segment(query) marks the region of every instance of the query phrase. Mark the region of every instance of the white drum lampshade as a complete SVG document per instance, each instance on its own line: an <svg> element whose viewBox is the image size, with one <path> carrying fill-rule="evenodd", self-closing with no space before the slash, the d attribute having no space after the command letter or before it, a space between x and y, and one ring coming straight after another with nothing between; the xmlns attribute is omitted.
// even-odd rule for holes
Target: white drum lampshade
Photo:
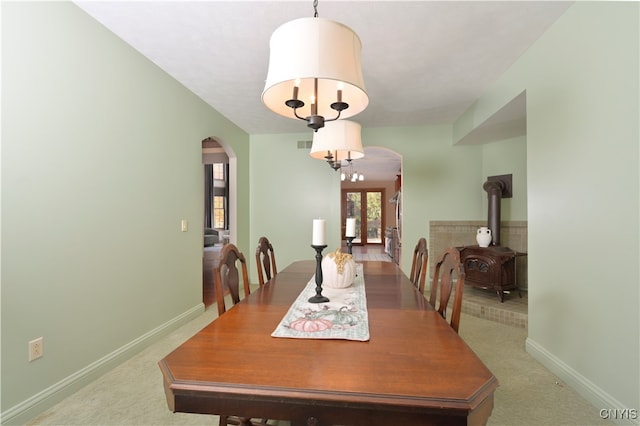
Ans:
<svg viewBox="0 0 640 426"><path fill-rule="evenodd" d="M327 122L324 127L313 133L313 140L310 155L314 159L326 160L328 155L332 156L333 161L340 162L349 158L353 160L364 157L364 151L361 139L361 124L348 120L337 120L335 121Z"/></svg>
<svg viewBox="0 0 640 426"><path fill-rule="evenodd" d="M361 66L361 41L355 32L343 24L317 17L297 19L286 23L277 28L271 36L269 66L262 101L270 110L285 117L306 119L311 116L320 116L324 118L322 122L334 119L338 116L338 110L330 106L335 102L345 102L349 107L340 112L340 118L347 118L357 114L367 108L368 102ZM292 99L301 101L305 104L296 110L284 103ZM309 123L309 127L316 129Z"/></svg>

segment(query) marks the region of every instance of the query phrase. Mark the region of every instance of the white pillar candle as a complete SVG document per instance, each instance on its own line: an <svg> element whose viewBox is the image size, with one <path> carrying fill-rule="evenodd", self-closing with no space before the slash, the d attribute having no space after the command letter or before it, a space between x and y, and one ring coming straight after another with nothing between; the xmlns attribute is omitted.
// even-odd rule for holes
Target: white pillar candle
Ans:
<svg viewBox="0 0 640 426"><path fill-rule="evenodd" d="M323 219L314 219L313 224L312 245L319 246L326 245L325 237L326 225L326 221Z"/></svg>
<svg viewBox="0 0 640 426"><path fill-rule="evenodd" d="M355 237L355 231L356 219L354 218L347 218L346 221L346 225L345 236L348 237Z"/></svg>

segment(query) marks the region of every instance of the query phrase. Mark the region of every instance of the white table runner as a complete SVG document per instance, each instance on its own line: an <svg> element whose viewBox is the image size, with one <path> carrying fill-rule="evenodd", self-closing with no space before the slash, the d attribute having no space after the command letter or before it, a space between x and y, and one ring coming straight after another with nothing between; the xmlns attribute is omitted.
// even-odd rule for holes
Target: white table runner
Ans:
<svg viewBox="0 0 640 426"><path fill-rule="evenodd" d="M328 297L330 301L323 303L309 303L308 299L316 294L315 274L310 280L290 308L271 336L289 338L334 339L341 339L363 341L369 341L369 332L367 306L362 264L356 264L356 277L352 286L342 289L327 288L323 286L322 295Z"/></svg>

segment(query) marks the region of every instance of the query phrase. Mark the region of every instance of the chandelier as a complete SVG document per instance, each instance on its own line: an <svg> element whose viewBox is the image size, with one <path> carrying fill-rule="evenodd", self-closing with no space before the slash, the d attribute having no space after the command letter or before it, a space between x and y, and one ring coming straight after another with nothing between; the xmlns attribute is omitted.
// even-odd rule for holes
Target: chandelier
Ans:
<svg viewBox="0 0 640 426"><path fill-rule="evenodd" d="M327 123L325 127L313 133L313 140L310 155L313 158L327 161L331 168L338 171L343 165L344 160L348 166L352 160L364 157L364 151L361 140L361 124L348 120L338 120Z"/></svg>
<svg viewBox="0 0 640 426"><path fill-rule="evenodd" d="M341 182L346 180L351 182L364 181L364 175L354 170L352 161L348 161L347 167L343 166L343 170L341 174Z"/></svg>
<svg viewBox="0 0 640 426"><path fill-rule="evenodd" d="M297 19L283 24L274 31L270 40L270 55L268 71L264 90L262 94L262 102L273 112L286 117L306 121L308 127L316 131L321 128L328 122L356 115L365 109L368 103L360 62L361 41L355 32L343 24L318 17L317 8L318 0L313 0L314 17Z"/></svg>

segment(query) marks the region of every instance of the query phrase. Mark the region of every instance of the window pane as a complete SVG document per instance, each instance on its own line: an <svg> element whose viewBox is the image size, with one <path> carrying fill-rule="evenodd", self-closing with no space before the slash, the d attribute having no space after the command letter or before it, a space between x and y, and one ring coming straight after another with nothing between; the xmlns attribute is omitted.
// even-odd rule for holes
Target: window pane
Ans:
<svg viewBox="0 0 640 426"><path fill-rule="evenodd" d="M382 243L382 196L381 192L367 192L367 242L372 243Z"/></svg>
<svg viewBox="0 0 640 426"><path fill-rule="evenodd" d="M361 217L361 205L362 207L361 192L346 192L346 201L347 217L356 218L355 235L355 239L352 241L355 243L361 243L361 235L360 231L362 218Z"/></svg>
<svg viewBox="0 0 640 426"><path fill-rule="evenodd" d="M215 180L223 180L225 179L224 172L224 166L226 166L222 163L217 163L213 164L213 176Z"/></svg>
<svg viewBox="0 0 640 426"><path fill-rule="evenodd" d="M225 229L225 211L224 207L225 197L221 196L214 196L213 203L214 228Z"/></svg>

